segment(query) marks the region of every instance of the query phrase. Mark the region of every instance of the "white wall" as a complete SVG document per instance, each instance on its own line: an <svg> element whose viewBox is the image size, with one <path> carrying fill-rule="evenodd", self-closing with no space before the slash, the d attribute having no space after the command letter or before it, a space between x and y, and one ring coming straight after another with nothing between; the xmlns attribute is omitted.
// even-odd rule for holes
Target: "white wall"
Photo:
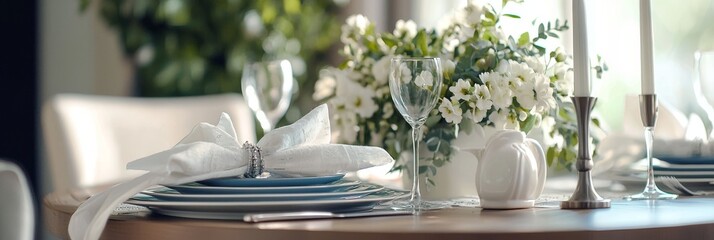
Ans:
<svg viewBox="0 0 714 240"><path fill-rule="evenodd" d="M92 1L92 7L86 13L79 13L79 0L41 0L39 8L39 52L39 97L38 102L41 104L53 95L60 93L78 93L112 95L127 95L131 93L131 83L132 75L131 65L122 55L115 32L108 28L97 15L98 5L101 1ZM43 196L52 191L50 177L43 151L42 135L40 131L38 141L38 149L40 149L40 161L38 165L40 187L39 191ZM47 239L50 235L44 231L40 238Z"/></svg>
<svg viewBox="0 0 714 240"><path fill-rule="evenodd" d="M107 27L101 20L97 12L100 1L93 1L90 9L86 13L79 12L79 0L41 0L40 5L40 51L40 94L42 102L54 94L67 92L80 93L114 95L129 95L131 88L132 71L129 63L122 55L115 32Z"/></svg>

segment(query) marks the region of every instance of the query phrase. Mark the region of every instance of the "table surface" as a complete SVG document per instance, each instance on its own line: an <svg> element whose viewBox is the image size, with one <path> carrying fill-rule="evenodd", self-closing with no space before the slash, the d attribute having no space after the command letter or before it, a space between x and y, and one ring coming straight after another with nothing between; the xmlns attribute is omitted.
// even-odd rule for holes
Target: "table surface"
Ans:
<svg viewBox="0 0 714 240"><path fill-rule="evenodd" d="M638 201L614 200L611 208L588 210L563 210L556 207L557 203L529 209L505 210L484 210L480 208L459 207L427 212L419 216L396 216L344 219L288 221L251 224L238 221L185 219L152 215L111 216L103 233L102 239L234 239L239 235L251 240L268 239L338 239L342 240L357 239L433 239L438 237L439 240L472 238L499 239L554 239L575 238L600 239L714 239L714 198L690 197L673 200ZM67 228L71 215L83 200L98 189L84 189L79 191L54 192L45 197L43 203L46 226L53 235L68 239Z"/></svg>

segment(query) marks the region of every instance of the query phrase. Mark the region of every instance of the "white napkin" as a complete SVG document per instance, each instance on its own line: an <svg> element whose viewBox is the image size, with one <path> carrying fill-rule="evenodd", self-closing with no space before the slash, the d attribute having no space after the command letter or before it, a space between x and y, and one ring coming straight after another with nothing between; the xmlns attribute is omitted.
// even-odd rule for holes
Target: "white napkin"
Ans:
<svg viewBox="0 0 714 240"><path fill-rule="evenodd" d="M82 204L71 218L68 231L72 239L98 239L112 210L120 204L140 191L157 184L174 185L214 178L234 176L241 176L246 170L250 155L236 139L236 134L229 116L224 112L216 126L203 122L194 127L192 132L171 149L139 159L128 164L128 169L146 170L150 172L131 180L115 186L106 191L92 197ZM354 171L374 166L382 165L394 161L385 150L375 147L329 144L331 137L327 105L322 104L293 124L273 130L264 136L257 144L262 150L266 171L274 173L287 173L293 175L306 175L310 176L329 175L347 171Z"/></svg>
<svg viewBox="0 0 714 240"><path fill-rule="evenodd" d="M688 118L680 111L667 103L660 101L658 109L658 117L655 129L655 135L653 143L653 157L671 156L680 157L703 156L714 156L714 145L708 141L703 121L698 115L692 114ZM598 165L599 174L610 168L619 169L628 169L636 162L645 156L644 128L641 121L638 96L631 95L626 97L623 119L623 130L619 132L611 132L603 139L598 148Z"/></svg>

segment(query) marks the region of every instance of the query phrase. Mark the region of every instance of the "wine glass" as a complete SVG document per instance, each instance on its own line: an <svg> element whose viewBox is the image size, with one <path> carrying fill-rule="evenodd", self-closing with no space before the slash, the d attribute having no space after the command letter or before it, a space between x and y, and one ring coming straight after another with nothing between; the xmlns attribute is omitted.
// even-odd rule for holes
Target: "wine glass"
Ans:
<svg viewBox="0 0 714 240"><path fill-rule="evenodd" d="M425 122L430 112L435 106L439 99L442 86L443 76L440 58L427 57L419 58L405 58L393 58L391 61L389 81L390 92L395 106L403 117L412 128L413 158L412 169L412 178L413 182L411 191L411 195L408 203L396 203L395 208L408 209L417 215L422 210L439 208L442 207L434 203L422 202L418 178L419 161L419 143L422 137L422 132L421 128Z"/></svg>
<svg viewBox="0 0 714 240"><path fill-rule="evenodd" d="M254 113L264 133L268 132L274 128L279 119L283 117L289 106L292 94L293 84L293 76L291 64L288 60L277 60L273 61L259 62L246 64L243 69L243 73L241 81L242 93L249 107Z"/></svg>
<svg viewBox="0 0 714 240"><path fill-rule="evenodd" d="M641 193L633 195L626 197L626 199L633 200L649 200L670 199L674 199L679 197L675 194L668 193L663 191L658 188L654 179L653 161L652 154L653 143L654 135L654 127L650 126L645 127L646 157L648 161L647 177L645 189Z"/></svg>

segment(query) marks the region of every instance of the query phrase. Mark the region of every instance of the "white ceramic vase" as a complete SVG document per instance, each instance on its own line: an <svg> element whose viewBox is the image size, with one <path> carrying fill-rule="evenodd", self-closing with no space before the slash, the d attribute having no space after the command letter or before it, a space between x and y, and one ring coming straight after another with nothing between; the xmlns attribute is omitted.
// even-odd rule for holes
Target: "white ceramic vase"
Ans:
<svg viewBox="0 0 714 240"><path fill-rule="evenodd" d="M511 130L501 130L492 136L488 141L484 149L474 152L480 159L477 169L475 181L482 208L493 209L502 209L525 208L533 207L535 200L539 197L543 190L546 178L547 168L544 151L538 142L525 136L522 132Z"/></svg>

